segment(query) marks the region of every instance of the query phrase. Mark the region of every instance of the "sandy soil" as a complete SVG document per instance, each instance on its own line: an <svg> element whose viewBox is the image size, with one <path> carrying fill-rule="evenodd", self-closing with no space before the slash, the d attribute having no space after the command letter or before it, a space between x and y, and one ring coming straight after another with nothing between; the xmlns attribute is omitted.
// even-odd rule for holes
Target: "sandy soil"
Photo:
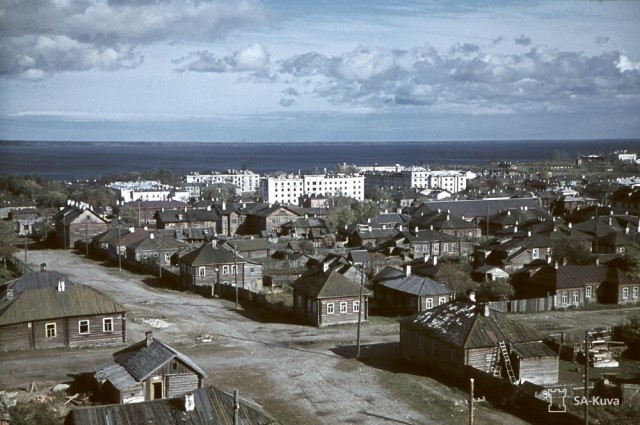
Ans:
<svg viewBox="0 0 640 425"><path fill-rule="evenodd" d="M152 330L155 337L186 354L209 374L205 384L231 391L237 388L242 396L256 401L283 424L454 424L466 422L468 413L466 392L448 386L417 371L409 370L397 359L398 324L392 320L381 320L362 325L363 354L360 360L355 360L356 325L340 326L321 329L288 323L249 308L236 310L233 302L221 299L208 299L186 292L174 291L159 287L153 276L135 274L92 260L72 251L44 250L29 253L35 270L41 262L46 262L49 269L65 272L72 281L92 286L127 306L129 344L142 339L146 331ZM74 375L91 372L99 366L111 362L111 354L122 347L88 347L80 349L63 349L0 353L0 390L24 390L30 382L36 382L40 388L71 381ZM480 401L475 415L477 424L504 423L517 424L525 422ZM209 343L198 340L201 335L211 335Z"/></svg>

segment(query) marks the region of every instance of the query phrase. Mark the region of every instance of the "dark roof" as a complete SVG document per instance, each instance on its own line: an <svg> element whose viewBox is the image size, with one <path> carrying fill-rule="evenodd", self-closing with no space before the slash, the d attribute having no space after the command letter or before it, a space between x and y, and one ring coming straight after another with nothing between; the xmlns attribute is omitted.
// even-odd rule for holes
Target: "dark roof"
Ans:
<svg viewBox="0 0 640 425"><path fill-rule="evenodd" d="M533 284L539 284L551 287L557 289L566 289L583 288L589 284L606 282L625 284L631 284L632 282L620 269L603 265L560 265L556 268L551 265L545 265L529 279Z"/></svg>
<svg viewBox="0 0 640 425"><path fill-rule="evenodd" d="M533 329L509 319L498 311L490 309L488 317L483 314L484 306L468 300L457 300L438 306L402 320L401 324L407 327L421 330L439 339L459 347L468 349L495 346L499 340L510 344L521 343L535 341L542 341L542 335Z"/></svg>
<svg viewBox="0 0 640 425"><path fill-rule="evenodd" d="M459 238L439 231L431 230L419 230L418 232L412 231L404 231L400 232L396 238L402 236L406 241L410 242L423 242L446 241L459 241Z"/></svg>
<svg viewBox="0 0 640 425"><path fill-rule="evenodd" d="M448 211L453 215L460 217L485 217L496 213L501 210L512 208L526 207L530 209L540 208L540 204L536 198L515 198L511 199L493 199L471 200L445 201L436 201L424 203L420 208L426 211Z"/></svg>
<svg viewBox="0 0 640 425"><path fill-rule="evenodd" d="M269 250L269 245L268 240L264 238L254 238L252 239L239 239L231 240L227 241L227 246L233 248L235 243L236 250L240 252L245 252L263 250Z"/></svg>
<svg viewBox="0 0 640 425"><path fill-rule="evenodd" d="M296 280L293 285L297 292L305 294L314 298L331 298L345 296L358 296L360 291L360 284L344 276L335 270L326 271L318 270L314 270L306 273ZM370 291L364 288L363 295L369 295Z"/></svg>
<svg viewBox="0 0 640 425"><path fill-rule="evenodd" d="M444 285L427 277L423 277L412 275L406 276L402 276L391 280L388 279L380 282L379 284L387 288L395 290L404 293L422 297L427 296L443 295L455 293L455 292Z"/></svg>
<svg viewBox="0 0 640 425"><path fill-rule="evenodd" d="M226 249L213 244L214 243L206 243L196 250L184 255L180 260L180 262L193 266L221 264L231 264L235 261L243 263L246 262L242 257L238 256L234 257L234 253Z"/></svg>
<svg viewBox="0 0 640 425"><path fill-rule="evenodd" d="M164 223L177 223L192 222L215 221L219 218L215 210L201 209L187 209L186 211L183 209L176 209L172 210L160 210L156 212L156 218Z"/></svg>
<svg viewBox="0 0 640 425"><path fill-rule="evenodd" d="M234 425L234 394L212 387L193 390L194 402L194 409L191 413L185 411L184 396L168 399L163 399L145 402L113 405L74 408L68 415L70 425L135 425L152 423L156 425L173 425L177 424L192 425ZM277 423L262 407L252 402L239 398L238 423L249 425L267 425Z"/></svg>
<svg viewBox="0 0 640 425"><path fill-rule="evenodd" d="M59 280L64 280L66 285L73 285L74 283L67 278L64 274L54 270L47 270L41 271L29 271L27 272L19 278L9 282L5 285L13 290L13 295L15 296L24 291L37 289L56 288Z"/></svg>
<svg viewBox="0 0 640 425"><path fill-rule="evenodd" d="M169 238L165 238L157 237L155 234L153 238L147 238L137 242L127 245L127 249L142 251L161 250L177 249L188 246L183 242L175 239Z"/></svg>
<svg viewBox="0 0 640 425"><path fill-rule="evenodd" d="M357 250L353 249L355 250L350 250L347 254L347 259L349 259L353 263L365 264L370 261L371 258L368 251L366 250Z"/></svg>
<svg viewBox="0 0 640 425"><path fill-rule="evenodd" d="M12 300L5 301L0 309L0 325L4 325L34 321L77 316L88 316L106 314L122 313L126 311L124 307L105 295L90 287L83 285L66 286L62 292L55 288L35 289L22 292Z"/></svg>
<svg viewBox="0 0 640 425"><path fill-rule="evenodd" d="M528 342L526 343L512 344L511 349L521 358L549 357L557 357L558 355L555 351L542 342Z"/></svg>
<svg viewBox="0 0 640 425"><path fill-rule="evenodd" d="M246 214L256 216L262 217L266 217L281 209L286 210L298 216L303 216L304 214L303 209L293 205L289 204L274 204L260 203L255 205L252 209L246 211Z"/></svg>
<svg viewBox="0 0 640 425"><path fill-rule="evenodd" d="M198 366L186 356L182 354L155 338L151 337L151 342L148 344L147 338L113 354L114 361L128 372L136 382L140 382L148 377L161 366L176 358L201 375L206 378L207 374ZM101 380L108 380L109 376L105 375L98 371L95 375Z"/></svg>

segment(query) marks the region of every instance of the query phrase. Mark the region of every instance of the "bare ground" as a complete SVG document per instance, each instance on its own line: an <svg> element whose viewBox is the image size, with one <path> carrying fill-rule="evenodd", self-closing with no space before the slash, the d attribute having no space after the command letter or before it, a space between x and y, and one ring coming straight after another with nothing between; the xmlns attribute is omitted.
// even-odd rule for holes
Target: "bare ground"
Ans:
<svg viewBox="0 0 640 425"><path fill-rule="evenodd" d="M126 306L129 344L142 339L146 331L153 330L154 336L187 355L209 374L205 384L231 391L237 388L242 396L257 401L282 424L456 424L468 421L467 394L408 367L398 360L398 324L392 320L377 320L362 326L363 353L359 360L355 360L356 325L350 325L319 329L292 323L250 308L236 310L233 302L221 299L208 299L190 293L160 288L153 276L135 274L92 260L72 251L44 250L31 252L29 259L35 267L45 261L49 269L66 272L71 280L94 287ZM34 381L41 388L72 381L74 375L91 372L96 368L111 361L111 354L121 347L88 347L0 353L0 390L23 391ZM510 423L523 424L527 422L480 401L475 414L476 424ZM200 335L211 335L211 342L199 342Z"/></svg>

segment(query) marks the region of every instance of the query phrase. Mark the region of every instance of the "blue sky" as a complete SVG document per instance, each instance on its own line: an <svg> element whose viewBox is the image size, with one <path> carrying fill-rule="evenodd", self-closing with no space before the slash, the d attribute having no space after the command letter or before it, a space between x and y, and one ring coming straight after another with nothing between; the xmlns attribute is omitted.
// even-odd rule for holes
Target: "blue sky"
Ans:
<svg viewBox="0 0 640 425"><path fill-rule="evenodd" d="M0 139L128 141L374 141L640 138L640 1L357 1L320 1L94 0L7 0L0 2Z"/></svg>

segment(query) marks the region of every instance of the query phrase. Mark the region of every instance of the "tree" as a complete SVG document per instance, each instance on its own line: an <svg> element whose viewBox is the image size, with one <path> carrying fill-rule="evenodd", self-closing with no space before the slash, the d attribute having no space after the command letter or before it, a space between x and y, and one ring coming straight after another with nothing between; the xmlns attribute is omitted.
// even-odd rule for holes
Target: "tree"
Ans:
<svg viewBox="0 0 640 425"><path fill-rule="evenodd" d="M488 301L504 301L512 299L515 294L515 290L508 279L501 278L493 281L485 282L477 286L476 293L476 299L483 302Z"/></svg>
<svg viewBox="0 0 640 425"><path fill-rule="evenodd" d="M623 258L627 264L627 268L626 273L632 280L636 281L640 280L640 244L634 243L625 247L625 252Z"/></svg>
<svg viewBox="0 0 640 425"><path fill-rule="evenodd" d="M555 241L552 252L552 260L560 262L564 259L567 259L567 264L574 265L584 265L592 263L591 254L581 243L567 239Z"/></svg>
<svg viewBox="0 0 640 425"><path fill-rule="evenodd" d="M310 255L315 253L315 246L312 241L308 240L309 239L305 239L301 241L300 245L301 253L305 255Z"/></svg>
<svg viewBox="0 0 640 425"><path fill-rule="evenodd" d="M453 290L459 295L464 295L470 291L476 291L478 285L471 277L471 267L469 263L463 262L449 262L442 264L436 276L436 280Z"/></svg>
<svg viewBox="0 0 640 425"><path fill-rule="evenodd" d="M356 223L356 217L354 211L348 206L332 208L328 213L325 220L326 225L329 232L334 233L348 225Z"/></svg>
<svg viewBox="0 0 640 425"><path fill-rule="evenodd" d="M374 203L369 201L352 201L351 208L355 215L357 222L362 223L366 223L370 217L372 218L379 214L380 210L378 206Z"/></svg>

